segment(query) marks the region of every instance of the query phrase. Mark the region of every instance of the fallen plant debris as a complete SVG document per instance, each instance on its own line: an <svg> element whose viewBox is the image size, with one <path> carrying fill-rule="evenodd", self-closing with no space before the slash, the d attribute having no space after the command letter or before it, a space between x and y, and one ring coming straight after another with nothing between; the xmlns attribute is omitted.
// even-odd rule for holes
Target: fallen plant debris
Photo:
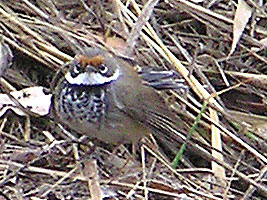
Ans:
<svg viewBox="0 0 267 200"><path fill-rule="evenodd" d="M9 46L13 55L12 61L1 75L0 113L1 117L0 140L0 199L110 199L262 199L267 196L266 177L267 152L266 137L266 78L267 54L266 43L267 5L257 1L190 1L178 0L160 1L155 5L150 1L135 0L125 1L74 0L70 1L60 0L2 0L0 4L0 22L1 42ZM59 124L50 115L51 94L50 90L53 86L53 78L62 65L89 47L102 48L114 55L119 56L130 62L138 63L141 68L152 67L172 70L185 80L189 89L185 92L173 89L160 92L169 108L179 117L182 130L179 139L170 141L159 138L144 138L135 149L129 145L121 145L117 147L96 141L91 141ZM174 170L170 165L182 145L186 147ZM242 22L242 12L246 17ZM4 62L0 60L1 68Z"/></svg>

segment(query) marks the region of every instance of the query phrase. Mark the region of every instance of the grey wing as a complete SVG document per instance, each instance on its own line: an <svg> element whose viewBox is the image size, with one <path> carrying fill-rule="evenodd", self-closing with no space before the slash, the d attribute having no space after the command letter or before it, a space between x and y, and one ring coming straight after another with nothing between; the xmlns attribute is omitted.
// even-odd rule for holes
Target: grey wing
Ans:
<svg viewBox="0 0 267 200"><path fill-rule="evenodd" d="M146 84L158 90L167 89L187 89L187 86L184 85L184 79L179 79L178 76L177 72L176 72L172 70L153 70L149 68L147 69L142 69L142 70L138 72L140 77L141 77L145 84Z"/></svg>

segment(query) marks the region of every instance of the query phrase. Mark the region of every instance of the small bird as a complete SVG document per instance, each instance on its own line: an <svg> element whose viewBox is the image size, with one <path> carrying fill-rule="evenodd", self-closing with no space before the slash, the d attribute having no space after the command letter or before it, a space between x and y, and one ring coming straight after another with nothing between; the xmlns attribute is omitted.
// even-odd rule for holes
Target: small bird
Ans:
<svg viewBox="0 0 267 200"><path fill-rule="evenodd" d="M98 139L104 142L114 144L136 142L142 138L154 132L171 132L177 128L177 124L175 114L169 110L165 103L163 98L157 93L156 89L175 88L184 87L172 79L174 72L170 71L156 71L148 70L138 73L130 62L118 57L114 57L102 50L93 48L83 55L76 55L73 60L65 64L64 69L67 69L63 77L58 80L53 91L53 111L56 118L63 124L67 126L71 129L87 136L92 139Z"/></svg>

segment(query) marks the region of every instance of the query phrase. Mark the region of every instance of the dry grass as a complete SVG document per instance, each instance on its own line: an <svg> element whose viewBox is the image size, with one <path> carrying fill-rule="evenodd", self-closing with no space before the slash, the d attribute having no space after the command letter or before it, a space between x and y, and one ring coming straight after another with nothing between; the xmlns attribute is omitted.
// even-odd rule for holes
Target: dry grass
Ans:
<svg viewBox="0 0 267 200"><path fill-rule="evenodd" d="M267 148L266 118L267 110L266 104L267 60L266 39L267 8L247 0L249 6L255 10L233 54L228 56L231 50L233 21L236 7L235 2L221 1L206 1L196 4L181 0L158 1L137 1L61 0L41 0L37 1L23 0L2 0L0 4L0 30L6 43L10 45L14 54L14 63L6 72L1 81L2 92L7 93L12 88L17 90L37 85L49 88L53 76L63 63L71 59L74 55L90 46L103 48L119 56L132 57L141 66L153 66L176 70L186 81L189 88L188 93L182 94L177 91L167 91L162 93L170 108L176 112L184 131L180 134L180 141L161 141L160 144L169 160L173 160L181 145L186 141L186 149L176 169L170 168L170 162L146 139L138 146L136 156L130 153L131 146L123 145L116 147L100 143L94 144L85 137L74 135L62 130L50 117L17 116L13 113L8 113L1 118L0 147L0 199L89 199L101 199L101 192L108 199L263 199L267 194L266 180Z"/></svg>

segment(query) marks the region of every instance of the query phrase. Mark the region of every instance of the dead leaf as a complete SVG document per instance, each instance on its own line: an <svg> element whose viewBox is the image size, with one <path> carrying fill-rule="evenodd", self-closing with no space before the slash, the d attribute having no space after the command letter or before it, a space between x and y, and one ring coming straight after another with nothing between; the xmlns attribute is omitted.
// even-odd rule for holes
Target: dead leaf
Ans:
<svg viewBox="0 0 267 200"><path fill-rule="evenodd" d="M234 19L233 30L233 40L231 50L228 56L228 57L233 53L240 38L248 22L248 21L252 14L252 8L249 6L248 6L246 2L242 0L239 0L238 3L237 8Z"/></svg>
<svg viewBox="0 0 267 200"><path fill-rule="evenodd" d="M115 49L120 53L123 54L125 53L125 49L126 43L123 39L116 37L109 37L107 38L106 39L106 45L109 46L113 47Z"/></svg>
<svg viewBox="0 0 267 200"><path fill-rule="evenodd" d="M44 92L44 88L42 87L31 87L18 91L13 92L9 93L26 109L28 109L32 112L37 114L41 116L47 115L49 113L49 109L51 105L51 94L45 94ZM17 115L25 116L25 114L22 110L17 107L15 103L11 100L7 94L0 94L0 116L2 116L6 111L10 109L14 111Z"/></svg>
<svg viewBox="0 0 267 200"><path fill-rule="evenodd" d="M8 45L2 42L0 44L0 77L2 76L5 71L12 63L13 54L12 54L11 50Z"/></svg>
<svg viewBox="0 0 267 200"><path fill-rule="evenodd" d="M261 45L262 43L263 48L267 48L267 38L264 38L258 42L260 42Z"/></svg>

